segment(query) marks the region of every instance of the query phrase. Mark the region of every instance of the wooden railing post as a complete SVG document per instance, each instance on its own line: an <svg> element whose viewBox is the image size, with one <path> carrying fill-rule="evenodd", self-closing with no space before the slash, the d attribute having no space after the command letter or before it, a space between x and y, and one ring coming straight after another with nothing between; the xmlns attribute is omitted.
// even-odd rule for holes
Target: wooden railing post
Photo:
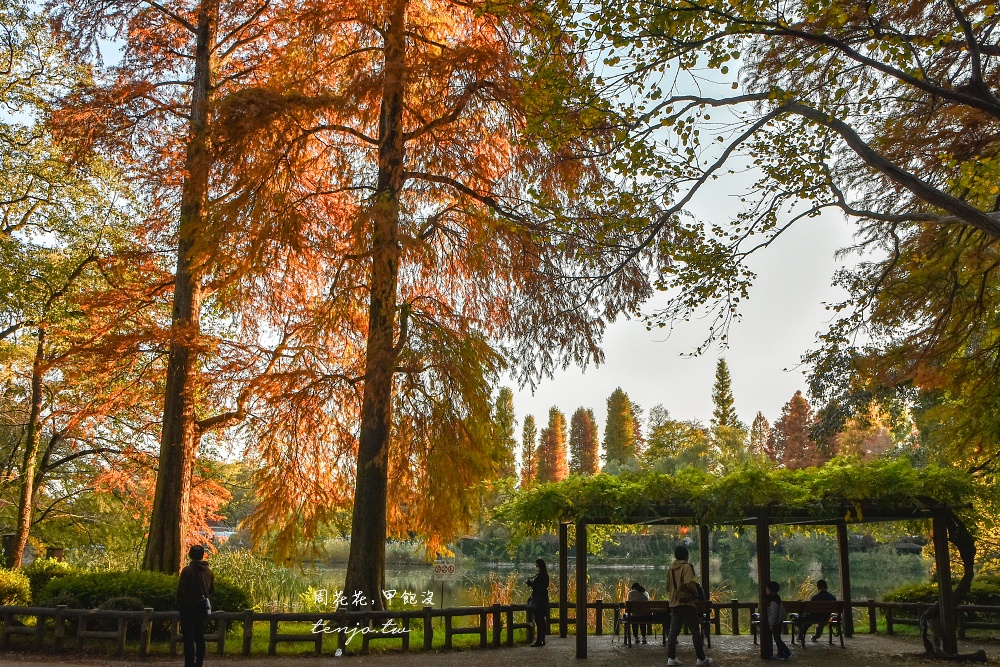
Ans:
<svg viewBox="0 0 1000 667"><path fill-rule="evenodd" d="M217 644L217 654L221 656L225 654L225 645L228 620L224 617L219 617L217 621L218 625L217 630L218 635Z"/></svg>
<svg viewBox="0 0 1000 667"><path fill-rule="evenodd" d="M153 608L143 608L140 620L139 657L144 658L148 657L151 639L151 616L153 612Z"/></svg>
<svg viewBox="0 0 1000 667"><path fill-rule="evenodd" d="M501 605L498 603L493 604L492 617L493 629L492 646L495 648L499 648L501 644L501 636L503 628L501 609Z"/></svg>
<svg viewBox="0 0 1000 667"><path fill-rule="evenodd" d="M433 646L433 618L432 614L433 608L429 606L423 607L424 617L424 634L423 632L424 646L424 650L431 650Z"/></svg>
<svg viewBox="0 0 1000 667"><path fill-rule="evenodd" d="M33 648L36 652L41 650L45 631L47 615L41 613L36 616L36 627L33 636Z"/></svg>
<svg viewBox="0 0 1000 667"><path fill-rule="evenodd" d="M277 638L278 630L278 621L275 617L270 619L269 644L268 653L272 656L276 655Z"/></svg>
<svg viewBox="0 0 1000 667"><path fill-rule="evenodd" d="M119 655L124 655L125 651L126 637L128 623L126 617L118 617L117 641L117 651Z"/></svg>
<svg viewBox="0 0 1000 667"><path fill-rule="evenodd" d="M507 610L506 615L506 646L514 646L514 612L512 608Z"/></svg>
<svg viewBox="0 0 1000 667"><path fill-rule="evenodd" d="M479 615L480 629L480 648L486 648L488 644L487 625L488 627L488 612L482 610Z"/></svg>
<svg viewBox="0 0 1000 667"><path fill-rule="evenodd" d="M877 613L876 602L872 599L867 599L867 604L869 627L869 634L877 634Z"/></svg>
<svg viewBox="0 0 1000 667"><path fill-rule="evenodd" d="M444 649L452 649L452 615L446 611L444 615L445 632Z"/></svg>
<svg viewBox="0 0 1000 667"><path fill-rule="evenodd" d="M54 621L54 647L57 652L62 651L66 629L65 622L66 624L65 614L68 606L64 604L57 606Z"/></svg>
<svg viewBox="0 0 1000 667"><path fill-rule="evenodd" d="M84 642L84 634L86 631L88 614L80 614L78 618L77 630L76 645L77 651L82 651Z"/></svg>
<svg viewBox="0 0 1000 667"><path fill-rule="evenodd" d="M893 609L891 605L883 607L883 610L886 621L886 632L891 635L894 634L893 619Z"/></svg>
<svg viewBox="0 0 1000 667"><path fill-rule="evenodd" d="M739 601L736 599L731 599L730 605L731 611L731 635L740 635L739 612Z"/></svg>
<svg viewBox="0 0 1000 667"><path fill-rule="evenodd" d="M177 618L170 619L170 655L177 655L177 638L180 632L181 621L179 614Z"/></svg>
<svg viewBox="0 0 1000 667"><path fill-rule="evenodd" d="M253 615L254 613L252 609L248 609L243 611L243 634L242 655L246 656L250 656L252 651L253 629Z"/></svg>
<svg viewBox="0 0 1000 667"><path fill-rule="evenodd" d="M603 636L603 600L599 598L595 602L596 611L595 612L595 634L599 636Z"/></svg>

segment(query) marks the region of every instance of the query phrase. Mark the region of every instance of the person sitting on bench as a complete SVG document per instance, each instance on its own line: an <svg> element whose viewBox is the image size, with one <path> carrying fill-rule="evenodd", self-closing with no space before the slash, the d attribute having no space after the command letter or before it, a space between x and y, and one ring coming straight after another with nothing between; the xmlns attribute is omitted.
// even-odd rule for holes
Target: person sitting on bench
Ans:
<svg viewBox="0 0 1000 667"><path fill-rule="evenodd" d="M803 614L800 620L799 630L802 641L809 626L816 624L817 628L815 633L811 638L811 642L817 642L822 635L825 627L830 619L830 614L822 614L812 613L810 614ZM821 579L816 582L818 592L809 599L812 601L835 601L836 597L827 590L828 585L825 580Z"/></svg>
<svg viewBox="0 0 1000 667"><path fill-rule="evenodd" d="M645 588L639 582L633 582L626 597L626 601L649 601L650 597ZM647 630L652 633L652 624L644 623L631 623L634 640L637 645L639 642L639 636L640 630L642 637L642 644L647 644Z"/></svg>

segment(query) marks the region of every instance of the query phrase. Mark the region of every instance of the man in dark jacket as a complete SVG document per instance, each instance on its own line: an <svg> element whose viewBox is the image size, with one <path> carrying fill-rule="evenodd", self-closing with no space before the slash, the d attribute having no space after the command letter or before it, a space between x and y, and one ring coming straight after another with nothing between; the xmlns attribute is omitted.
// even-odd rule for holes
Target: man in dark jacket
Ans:
<svg viewBox="0 0 1000 667"><path fill-rule="evenodd" d="M830 618L830 614L805 614L800 623L800 634L804 641L804 636L809 626L815 623L817 627L815 634L811 638L811 642L817 642L822 635L824 629ZM818 592L809 599L812 601L835 601L836 597L828 591L828 585L825 580L821 579L816 582Z"/></svg>
<svg viewBox="0 0 1000 667"><path fill-rule="evenodd" d="M188 554L191 561L181 572L176 594L177 603L180 614L180 622L184 645L185 667L202 667L205 653L205 628L209 611L209 597L214 591L214 576L204 559L205 550L203 546L197 545L191 547Z"/></svg>

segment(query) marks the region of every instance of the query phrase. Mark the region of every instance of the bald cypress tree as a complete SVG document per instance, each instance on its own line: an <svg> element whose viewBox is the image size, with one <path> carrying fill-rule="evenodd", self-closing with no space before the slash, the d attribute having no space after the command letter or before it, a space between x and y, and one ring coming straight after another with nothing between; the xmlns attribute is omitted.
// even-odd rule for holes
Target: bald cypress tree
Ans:
<svg viewBox="0 0 1000 667"><path fill-rule="evenodd" d="M521 468L521 478L520 487L525 488L532 485L537 478L537 436L538 432L535 419L533 415L526 415L522 429Z"/></svg>
<svg viewBox="0 0 1000 667"><path fill-rule="evenodd" d="M502 387L499 392L495 403L493 420L498 449L502 456L498 473L503 477L510 477L516 475L515 456L516 440L515 436L516 422L513 400L513 391L507 387Z"/></svg>
<svg viewBox="0 0 1000 667"><path fill-rule="evenodd" d="M809 430L814 421L812 408L800 390L795 394L783 408L781 417L776 421L773 431L775 451L779 454L781 462L788 468L800 468L822 464L822 457L817 444L809 435Z"/></svg>
<svg viewBox="0 0 1000 667"><path fill-rule="evenodd" d="M561 481L568 476L567 447L567 425L565 417L558 408L552 407L549 412L549 418L547 426L541 430L537 458L538 471L537 478L541 483Z"/></svg>
<svg viewBox="0 0 1000 667"><path fill-rule="evenodd" d="M571 474L582 474L589 475L596 474L599 468L598 453L599 445L596 419L592 410L581 407L571 417L569 444L571 461L569 470Z"/></svg>
<svg viewBox="0 0 1000 667"><path fill-rule="evenodd" d="M614 462L621 465L637 458L636 427L636 420L631 401L626 393L619 387L607 398L607 421L605 426L604 445L604 459L606 463Z"/></svg>
<svg viewBox="0 0 1000 667"><path fill-rule="evenodd" d="M758 412L751 426L749 437L749 450L751 455L759 459L770 457L769 444L772 429L768 421L762 413Z"/></svg>

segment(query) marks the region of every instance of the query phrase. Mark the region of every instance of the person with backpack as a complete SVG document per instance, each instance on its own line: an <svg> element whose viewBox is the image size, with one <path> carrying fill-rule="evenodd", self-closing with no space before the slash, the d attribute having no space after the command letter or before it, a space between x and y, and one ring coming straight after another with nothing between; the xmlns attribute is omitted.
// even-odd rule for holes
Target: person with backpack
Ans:
<svg viewBox="0 0 1000 667"><path fill-rule="evenodd" d="M788 660L792 654L790 650L781 638L784 622L787 617L785 608L779 594L780 584L775 581L769 581L766 586L767 597L764 599L767 606L767 621L771 631L771 636L777 651L772 657L777 660Z"/></svg>
<svg viewBox="0 0 1000 667"><path fill-rule="evenodd" d="M675 559L668 573L667 587L671 614L670 628L668 638L668 666L681 665L681 661L676 658L677 639L682 627L686 625L692 636L697 660L695 664L699 666L712 664L712 659L705 656L701 631L696 605L700 598L699 588L693 567L688 561L689 553L686 547L682 545L675 549Z"/></svg>

